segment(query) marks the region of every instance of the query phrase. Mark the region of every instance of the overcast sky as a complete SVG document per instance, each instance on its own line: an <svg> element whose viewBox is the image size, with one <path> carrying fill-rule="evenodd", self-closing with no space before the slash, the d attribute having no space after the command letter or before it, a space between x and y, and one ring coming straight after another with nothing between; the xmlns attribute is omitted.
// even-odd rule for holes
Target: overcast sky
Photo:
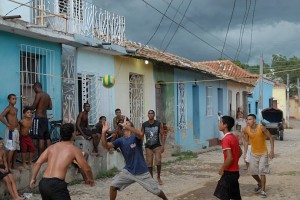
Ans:
<svg viewBox="0 0 300 200"><path fill-rule="evenodd" d="M266 63L271 63L271 54L281 54L288 57L295 56L300 57L300 0L256 0L256 3L253 22L252 39L252 48L249 56L251 40L251 34L253 13L255 0L236 0L235 7L230 26L224 51L223 58L232 59L238 59L247 64L249 57L249 64L254 65L259 64L259 58L262 53ZM220 58L227 30L235 0L191 0L170 0L144 0L164 14L169 5L166 15L183 26L176 31L177 25L165 16L157 32L149 43L149 45L169 52L189 59L193 61L202 61L215 60ZM126 38L130 40L146 44L154 33L162 18L161 14L141 0L94 0L95 4L107 10L126 17ZM183 20L182 19L186 10L186 14ZM171 38L175 32L173 40Z"/></svg>

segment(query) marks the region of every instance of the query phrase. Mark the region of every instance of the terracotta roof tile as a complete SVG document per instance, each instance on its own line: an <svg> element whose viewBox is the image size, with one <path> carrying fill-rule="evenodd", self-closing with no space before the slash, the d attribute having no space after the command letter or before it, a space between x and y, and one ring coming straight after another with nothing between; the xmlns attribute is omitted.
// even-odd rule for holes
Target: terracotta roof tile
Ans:
<svg viewBox="0 0 300 200"><path fill-rule="evenodd" d="M231 80L231 78L236 80L236 81L253 85L255 85L259 77L258 75L254 74L251 73L243 69L236 65L232 62L228 60L219 60L217 61L196 62L199 64L204 65L209 67L214 71L223 75L228 76Z"/></svg>
<svg viewBox="0 0 300 200"><path fill-rule="evenodd" d="M229 79L234 81L252 85L255 86L258 76L244 70L239 67L230 61L228 60L217 61L201 62L193 62L185 58L180 57L176 55L165 52L158 49L147 46L142 45L142 44L130 41L126 41L125 44L126 48L133 48L137 50L135 53L127 53L131 56L144 58L159 61L173 66L195 70L210 74L219 78L225 79Z"/></svg>

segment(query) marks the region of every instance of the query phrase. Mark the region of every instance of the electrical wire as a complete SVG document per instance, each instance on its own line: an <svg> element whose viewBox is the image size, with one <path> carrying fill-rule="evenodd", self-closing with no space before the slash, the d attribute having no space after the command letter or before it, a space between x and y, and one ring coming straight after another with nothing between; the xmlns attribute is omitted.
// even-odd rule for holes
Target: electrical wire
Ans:
<svg viewBox="0 0 300 200"><path fill-rule="evenodd" d="M20 5L14 8L4 15L5 16L9 15L8 14L21 7L24 5L25 5L35 0L30 0L32 1L29 1L26 3Z"/></svg>
<svg viewBox="0 0 300 200"><path fill-rule="evenodd" d="M168 10L170 6L174 0L171 0L169 4L162 17L155 31L146 43L147 46L149 43L153 38L157 32L164 18L165 17Z"/></svg>
<svg viewBox="0 0 300 200"><path fill-rule="evenodd" d="M282 66L284 65L278 66L280 65L276 66L270 66L270 68L283 67L296 66L300 66L300 62L299 64L291 65L286 65ZM259 68L259 66L253 66L250 68Z"/></svg>
<svg viewBox="0 0 300 200"><path fill-rule="evenodd" d="M188 29L184 26L179 24L175 21L173 20L169 17L165 15L165 17L172 21L176 24L183 28L184 30L192 35L204 43L217 51L221 53L221 51L212 45L210 44L206 41ZM152 8L161 14L164 15L164 14L155 7L146 1L145 0L141 0L144 2ZM233 58L228 55L224 53L223 54L232 60L234 60Z"/></svg>
<svg viewBox="0 0 300 200"><path fill-rule="evenodd" d="M204 32L211 36L222 43L223 46L224 41L225 40L221 39L217 36L211 33L204 28L200 25L199 24L199 23L194 22L194 20L186 16L187 17L185 17L187 21L196 26ZM226 45L236 51L237 49L236 47L229 43L226 43ZM243 51L240 52L242 53L246 56L248 56L248 53L247 53ZM176 11L177 9L173 6L170 7ZM164 0L162 1L166 3L167 5L168 3L168 1ZM179 11L178 13L182 15L184 14Z"/></svg>
<svg viewBox="0 0 300 200"><path fill-rule="evenodd" d="M252 1L250 0L249 7L248 5L247 13L243 28L242 33L240 47L238 51L237 57L237 61L239 59L239 55L243 46L243 39L244 33L248 18L251 6Z"/></svg>
<svg viewBox="0 0 300 200"><path fill-rule="evenodd" d="M198 23L197 23L192 19L187 16L185 18L186 20L200 29L204 32L212 37L217 40L221 42L223 46L224 41L225 40L221 39L217 36L208 31L204 28ZM226 43L226 45L234 50L236 50L236 47L235 47L229 43ZM171 5L170 7L176 11L177 9L175 7ZM240 51L244 54L248 56L248 53L246 53L242 51ZM167 5L169 2L165 0L162 1L166 3ZM183 15L183 13L179 11L177 12L182 15Z"/></svg>
<svg viewBox="0 0 300 200"><path fill-rule="evenodd" d="M230 26L234 12L236 1L237 0L234 0L233 8L231 14L227 29L227 30L224 41L223 46L221 53L221 58L223 58L223 54L226 43L227 38Z"/></svg>
<svg viewBox="0 0 300 200"><path fill-rule="evenodd" d="M253 35L253 30L254 18L256 6L256 0L254 0L254 4L252 16L252 22L251 31L250 46L248 57L247 62L248 65L249 63L250 57L252 49L252 45Z"/></svg>
<svg viewBox="0 0 300 200"><path fill-rule="evenodd" d="M246 0L246 9L244 13L243 19L241 24L240 29L239 41L235 56L234 58L236 59L238 50L239 50L240 46L241 33L245 18L247 10L247 4L248 0Z"/></svg>
<svg viewBox="0 0 300 200"><path fill-rule="evenodd" d="M173 24L173 21L172 21L168 29L168 30L164 36L164 37L161 43L160 48L161 50L162 48L162 46L166 38L166 37L170 31ZM182 0L180 4L176 10L175 14L173 18L174 21L176 17L179 11L179 10L181 7L184 1L185 0Z"/></svg>
<svg viewBox="0 0 300 200"><path fill-rule="evenodd" d="M295 69L287 70L277 71L265 74L263 75L267 75L272 74L285 72L296 71L300 70L300 68Z"/></svg>
<svg viewBox="0 0 300 200"><path fill-rule="evenodd" d="M192 2L192 0L190 0L190 1L184 13L183 18L182 16L180 23L179 21L179 25L177 25L177 27L175 31L172 36L167 45L164 49L163 51L166 51L168 48L173 39L179 28L179 27L181 24L183 20L184 19L187 12Z"/></svg>

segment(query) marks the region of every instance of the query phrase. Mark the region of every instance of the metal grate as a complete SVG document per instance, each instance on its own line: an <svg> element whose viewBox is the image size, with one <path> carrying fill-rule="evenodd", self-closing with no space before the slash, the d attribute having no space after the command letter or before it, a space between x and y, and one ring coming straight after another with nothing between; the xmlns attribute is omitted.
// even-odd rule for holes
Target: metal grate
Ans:
<svg viewBox="0 0 300 200"><path fill-rule="evenodd" d="M32 9L31 19L31 23L41 26L46 27L52 28L53 30L60 31L72 34L77 34L88 37L99 39L104 42L108 42L120 45L124 45L125 37L125 17L115 14L99 7L85 0L33 0L30 6L14 0L13 2L21 5L26 6Z"/></svg>
<svg viewBox="0 0 300 200"><path fill-rule="evenodd" d="M131 73L129 76L129 91L130 111L130 119L133 124L134 124L135 128L140 129L143 122L144 101L143 77L144 76L140 75Z"/></svg>
<svg viewBox="0 0 300 200"><path fill-rule="evenodd" d="M94 125L97 123L100 116L106 116L108 122L111 122L112 116L111 107L111 103L110 103L112 98L110 92L110 90L102 86L102 78L99 74L95 74L84 72L82 72L80 76L81 76L82 82L81 87L82 93L81 102L82 105L87 102L91 105L91 109L89 113L89 125Z"/></svg>
<svg viewBox="0 0 300 200"><path fill-rule="evenodd" d="M35 93L33 89L34 82L41 82L44 91L48 93L53 101L55 99L54 94L54 90L55 86L54 81L55 76L54 75L54 61L55 59L53 50L38 47L22 44L21 43L20 50L20 75L21 81L20 79L21 99L21 110L24 106L31 105L33 102L35 97ZM55 114L55 104L53 104L52 114L56 115Z"/></svg>
<svg viewBox="0 0 300 200"><path fill-rule="evenodd" d="M180 83L179 81L178 86L178 119L178 129L185 129L187 125L186 122L186 115L187 117L186 108L186 98L185 83Z"/></svg>
<svg viewBox="0 0 300 200"><path fill-rule="evenodd" d="M66 123L76 123L76 111L75 107L76 101L75 95L76 97L76 74L75 57L76 49L73 47L65 45L63 45L62 52L62 72L63 80L62 78L63 104L63 121Z"/></svg>

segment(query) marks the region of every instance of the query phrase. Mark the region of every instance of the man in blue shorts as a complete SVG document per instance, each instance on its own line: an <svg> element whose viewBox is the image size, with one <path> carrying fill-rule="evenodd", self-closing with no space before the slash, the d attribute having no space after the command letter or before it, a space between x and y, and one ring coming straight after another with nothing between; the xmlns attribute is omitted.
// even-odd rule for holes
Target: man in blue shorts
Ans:
<svg viewBox="0 0 300 200"><path fill-rule="evenodd" d="M147 190L152 193L163 199L167 200L167 198L162 190L159 189L157 184L149 172L144 158L142 149L143 141L144 134L139 130L135 129L130 121L127 121L125 116L124 123L120 124L123 128L124 136L112 142L106 142L106 134L110 127L107 122L103 125L102 134L101 138L103 147L108 150L115 147L120 148L124 157L126 164L122 171L114 177L110 189L110 200L115 200L117 195L117 190L123 190L128 186L136 182L138 183Z"/></svg>

